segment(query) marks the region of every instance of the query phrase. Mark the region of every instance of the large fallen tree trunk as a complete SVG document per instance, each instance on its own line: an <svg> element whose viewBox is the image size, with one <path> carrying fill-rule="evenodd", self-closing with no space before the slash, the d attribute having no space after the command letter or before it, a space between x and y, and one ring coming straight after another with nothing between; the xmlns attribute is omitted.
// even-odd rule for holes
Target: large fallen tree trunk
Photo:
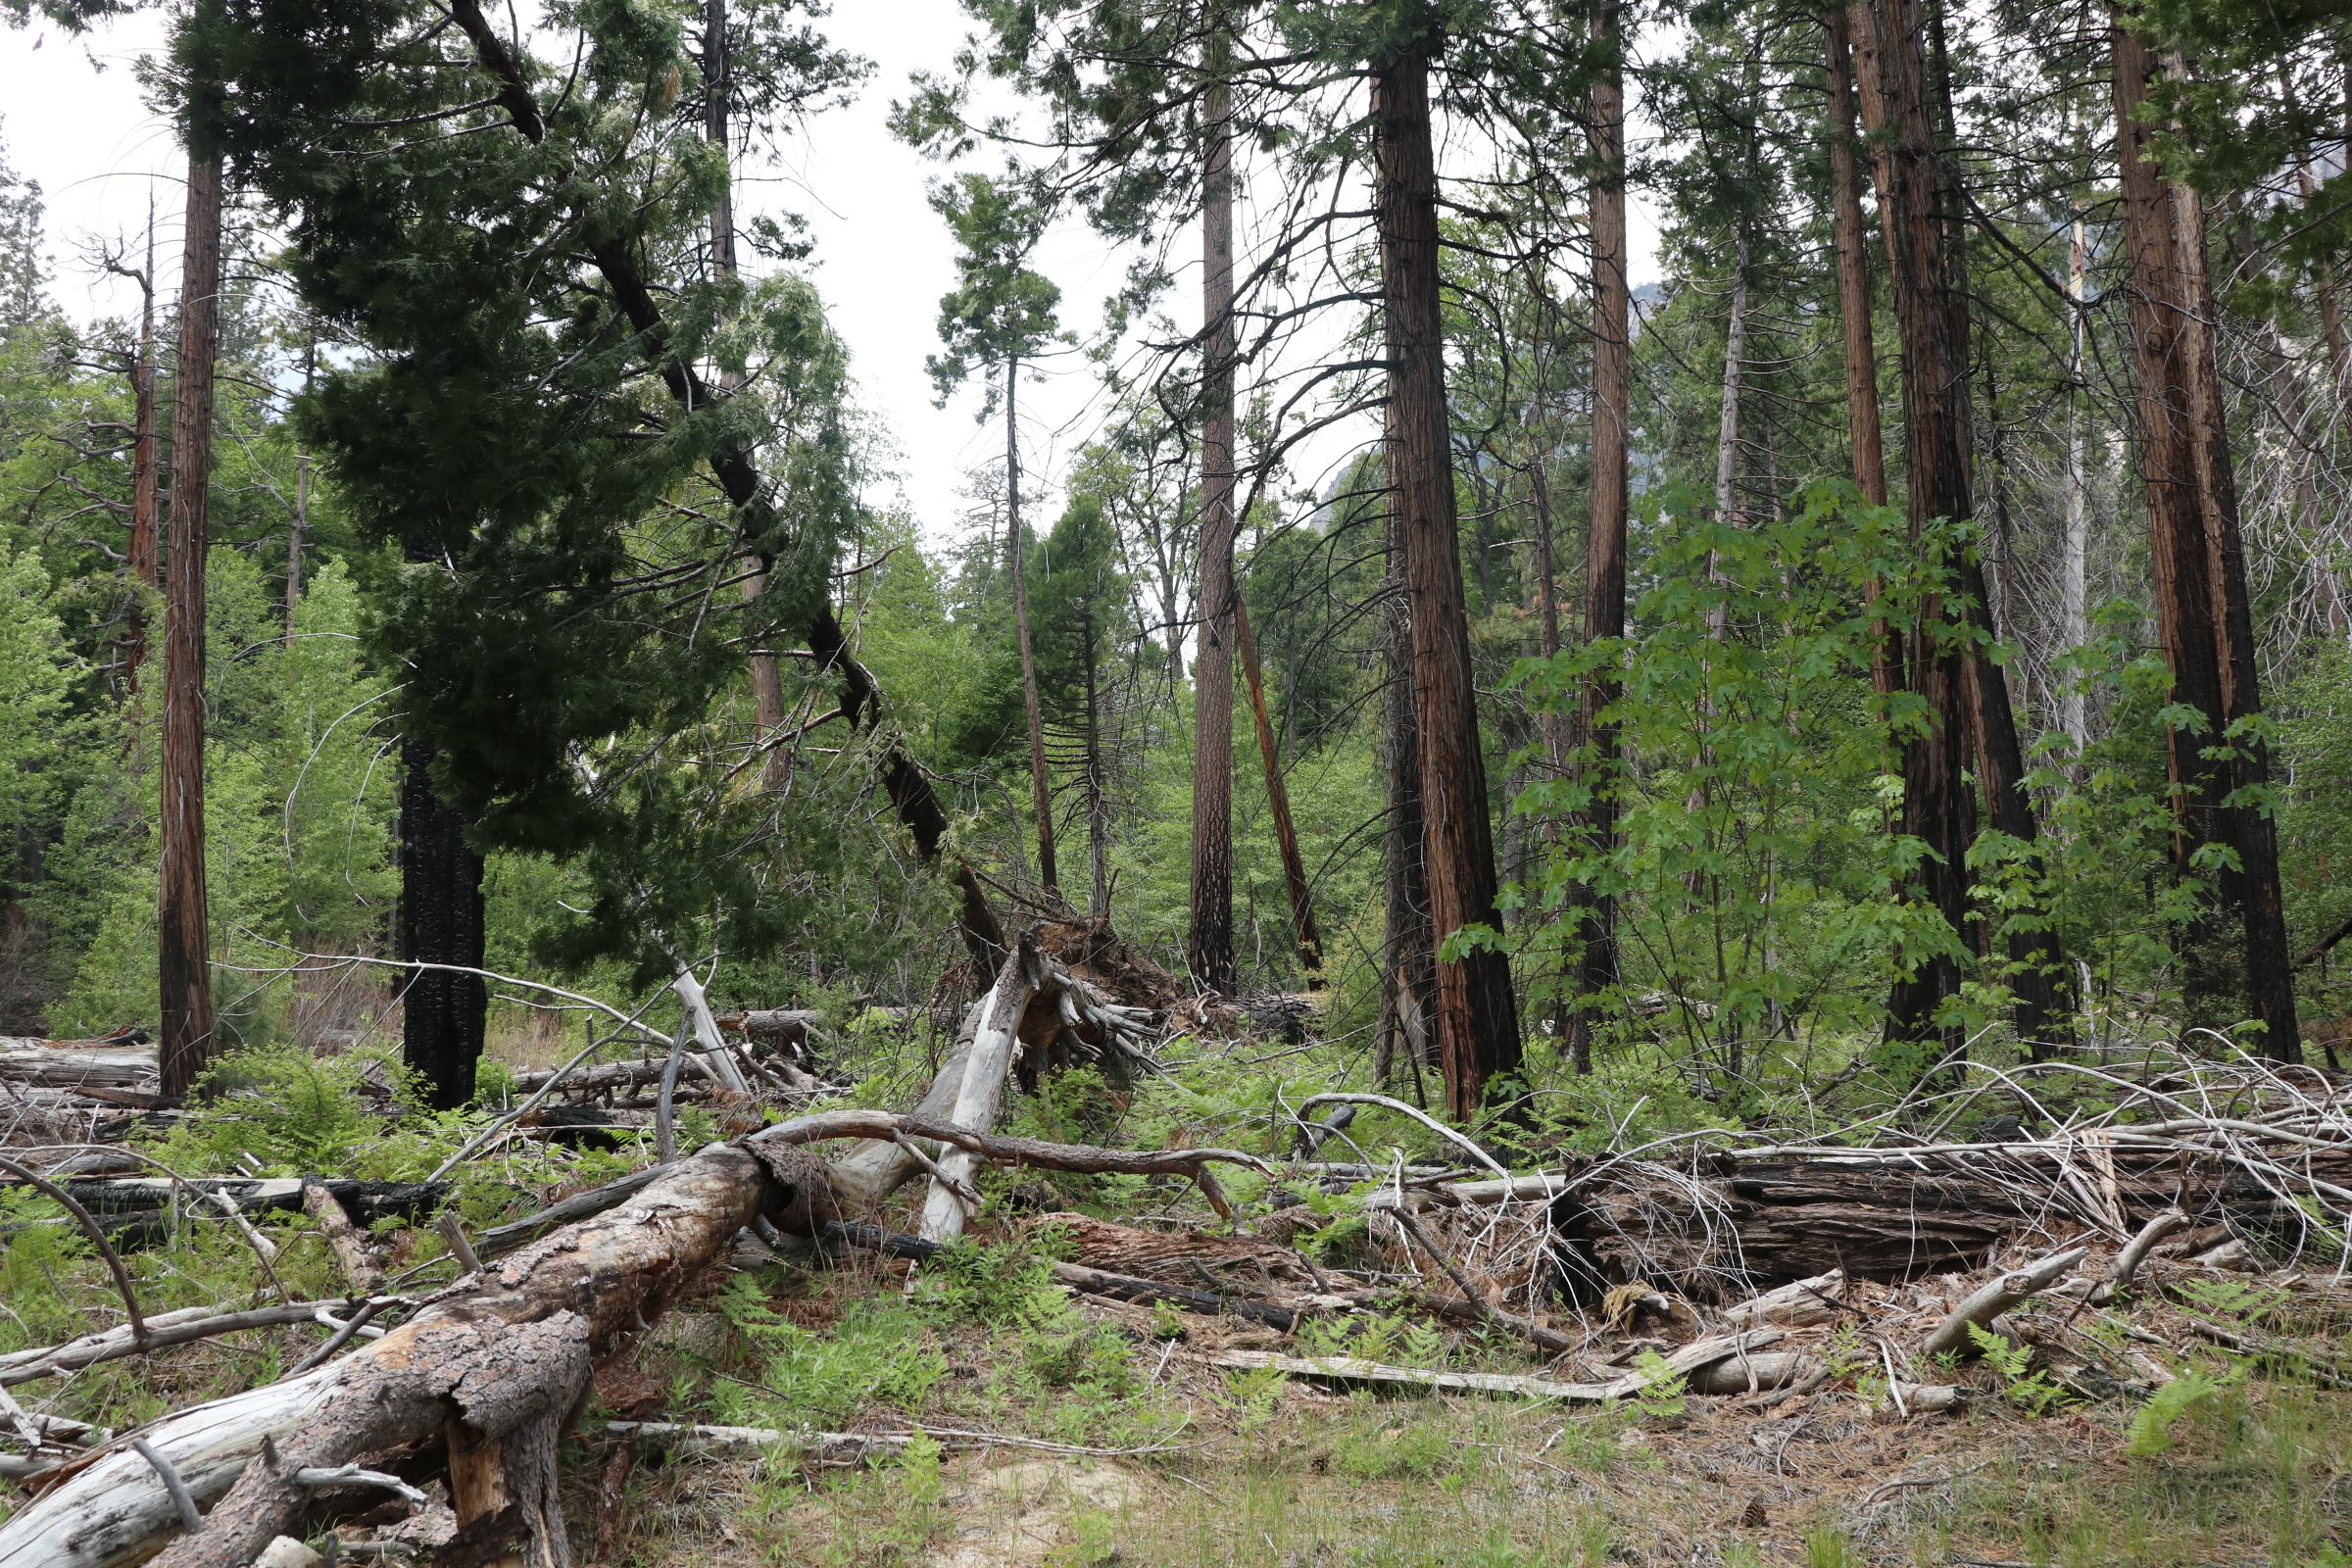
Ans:
<svg viewBox="0 0 2352 1568"><path fill-rule="evenodd" d="M919 1115L845 1109L787 1123L734 1145L715 1146L662 1170L613 1207L587 1194L573 1210L599 1209L457 1282L381 1340L318 1370L168 1417L140 1435L198 1504L220 1499L197 1530L172 1542L181 1516L158 1468L138 1452L112 1446L36 1478L42 1494L0 1527L0 1568L105 1568L146 1560L164 1542L167 1568L242 1568L295 1518L308 1497L301 1471L334 1469L374 1451L437 1440L446 1442L464 1560L490 1560L514 1549L551 1568L572 1561L553 1482L556 1428L582 1396L593 1361L647 1325L742 1229L762 1217L790 1235L818 1235L838 1214L831 1170L800 1146L833 1138L927 1140L968 1155L1052 1169L1189 1176L1213 1193L1205 1163L1219 1159L1264 1168L1254 1156L1217 1149L1129 1152L990 1135ZM1119 1282L1156 1298L1178 1295L1147 1282Z"/></svg>
<svg viewBox="0 0 2352 1568"><path fill-rule="evenodd" d="M73 1089L90 1086L156 1090L161 1083L156 1050L150 1046L111 1046L96 1048L54 1047L38 1040L0 1039L0 1079L38 1086Z"/></svg>
<svg viewBox="0 0 2352 1568"><path fill-rule="evenodd" d="M172 1544L162 1559L172 1568L241 1568L281 1531L306 1498L296 1471L339 1466L368 1452L441 1436L451 1441L453 1493L462 1529L485 1548L497 1538L531 1545L534 1562L570 1562L554 1494L554 1432L584 1390L592 1357L660 1314L675 1292L757 1215L785 1213L806 1196L770 1174L780 1162L722 1145L679 1163L619 1208L533 1244L510 1261L463 1279L383 1339L318 1370L164 1418L143 1435L200 1503L221 1498L199 1531ZM40 1495L0 1527L0 1568L98 1568L143 1560L180 1525L164 1481L139 1453L116 1446L53 1474Z"/></svg>

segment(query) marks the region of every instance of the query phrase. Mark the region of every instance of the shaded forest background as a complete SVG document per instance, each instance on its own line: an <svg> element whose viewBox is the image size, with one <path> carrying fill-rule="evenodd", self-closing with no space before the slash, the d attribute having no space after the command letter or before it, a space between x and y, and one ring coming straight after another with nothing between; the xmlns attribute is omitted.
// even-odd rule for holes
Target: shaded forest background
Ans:
<svg viewBox="0 0 2352 1568"><path fill-rule="evenodd" d="M1231 993L1317 992L1349 1072L1438 1098L1437 967L1502 954L1524 1047L1494 1058L1506 1086L1676 1122L1764 1115L1833 1078L2206 1031L2213 1051L2266 1048L2258 991L2289 956L2303 1040L2332 1062L2346 1006L2324 949L2352 913L2351 380L2335 295L2345 254L2346 23L2183 0L2125 19L2080 8L1918 12L1940 177L1972 514L1911 504L1902 277L1889 275L1870 133L1836 114L1837 27L1801 7L1207 7L977 8L970 73L1026 93L1036 124L980 122L959 81L874 82L795 7L608 6L552 21L504 81L435 6L369 6L325 58L291 62L266 45L321 30L299 7L195 5L156 94L230 171L203 579L205 839L216 1045L352 1044L398 1030L393 974L325 960L403 957L403 801L427 779L482 859L480 968L557 980L626 1007L715 956L714 998L744 1006L926 1005L976 986L965 889L1012 918L1092 916L1178 975L1201 971L1201 735L1230 734ZM47 292L39 191L0 172L0 1032L81 1038L157 1020L162 555L137 556L133 513L172 472L135 464L141 406L170 411L179 375L174 291L134 244L73 262L144 273L154 319L72 322ZM1061 472L1007 460L973 472L966 517L916 518L865 505L891 461L889 411L858 408L794 234L724 219L730 178L853 92L903 93L901 131L942 158L940 239L968 263L942 312L941 395L977 379L994 419L1032 374L1104 376L1108 416ZM1396 276L1365 180L1398 59L1435 74L1445 449L1498 922L1401 932L1400 752L1431 734L1401 684L1424 597L1398 545ZM2165 69L2141 122L2199 217L2261 712L2224 737L2177 690L2150 533L2146 389L2112 60L2142 34ZM2036 834L2009 833L1976 752L1949 821L1923 831L1905 750L1942 720L1913 686L1873 680L1882 635L1957 638L1974 570L1983 661L2006 678ZM1589 611L1595 496L1596 192L1622 177L1662 206L1666 280L1631 302L1623 635ZM2286 953L2254 954L2218 914L2245 871L2180 778L2200 746L2268 756L2225 805L2274 824ZM1028 259L1042 224L1083 219L1140 258L1105 341L1075 342ZM1202 620L1228 660L1217 531L1223 514L1321 950L1302 959L1246 672L1201 679ZM1838 181L1857 181L1891 507L1858 470L1837 252ZM1231 344L1186 324L1212 142L1258 195L1236 248ZM541 1056L562 1018L493 985L490 1032ZM923 845L899 784L910 762L948 816L944 854ZM1616 81L1657 137L1616 162L1602 97ZM806 627L831 623L871 681L860 696ZM2029 978L2058 999L2038 1046L2015 1021ZM1959 905L1921 891L1936 853L1966 864ZM1613 908L1614 971L1592 977L1595 899ZM1951 979L1909 1014L1903 989L1941 964ZM657 330L614 270L612 247L636 268ZM1324 465L1332 429L1365 436L1354 457Z"/></svg>

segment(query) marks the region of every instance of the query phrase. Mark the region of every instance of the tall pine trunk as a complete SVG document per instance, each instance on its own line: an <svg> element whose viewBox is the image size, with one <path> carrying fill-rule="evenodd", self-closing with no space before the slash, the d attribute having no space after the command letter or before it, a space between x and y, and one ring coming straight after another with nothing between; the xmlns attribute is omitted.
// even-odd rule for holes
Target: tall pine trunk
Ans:
<svg viewBox="0 0 2352 1568"><path fill-rule="evenodd" d="M1205 92L1203 228L1202 499L1195 684L1195 762L1189 956L1195 982L1209 993L1230 994L1238 988L1232 906L1232 617L1235 534L1235 424L1232 372L1235 339L1232 318L1232 206L1230 182L1229 88L1213 80Z"/></svg>
<svg viewBox="0 0 2352 1568"><path fill-rule="evenodd" d="M1479 948L1448 960L1443 945L1472 924L1500 931L1494 854L1471 663L1445 385L1437 188L1428 94L1428 56L1418 45L1375 63L1376 192L1387 338L1391 496L1402 528L1419 747L1424 851L1432 937L1437 945L1435 1043L1451 1115L1466 1120L1482 1110L1490 1081L1518 1069L1522 1047L1508 962L1500 952Z"/></svg>
<svg viewBox="0 0 2352 1568"><path fill-rule="evenodd" d="M159 918L160 1047L163 1092L183 1096L219 1050L210 981L204 770L205 592L210 468L220 266L222 163L219 156L190 153L172 441L161 785Z"/></svg>
<svg viewBox="0 0 2352 1568"><path fill-rule="evenodd" d="M1852 57L1853 17L1844 5L1832 5L1824 14L1830 128L1833 211L1851 458L1855 482L1867 504L1883 508L1887 501L1867 243L1854 144L1856 125ZM1872 621L1873 686L1882 699L1902 686L1901 649L1881 617ZM1871 25L1866 0L1856 0L1862 26ZM1874 577L1868 592L1874 602L1881 596L1882 586Z"/></svg>
<svg viewBox="0 0 2352 1568"><path fill-rule="evenodd" d="M2168 180L2150 154L2153 126L2138 117L2160 66L2139 36L2119 24L2111 30L2114 99L2138 390L2137 411L2160 644L2174 678L2173 703L2200 714L2203 732L2176 726L2169 741L2181 866L2207 844L2234 850L2238 862L2214 873L2218 898L2187 935L2183 965L2184 1004L2190 1025L2227 1026L2249 1012L2267 1027L2262 1050L2279 1060L2301 1059L2272 819L2255 808L2229 804L2230 792L2268 784L2267 753L2257 740L2237 743L2234 759L2213 756L2230 726L2259 714L2260 704L2233 473L2213 345L2201 322L2213 318L2201 206L2194 190Z"/></svg>
<svg viewBox="0 0 2352 1568"><path fill-rule="evenodd" d="M1090 916L1095 923L1107 925L1110 915L1107 798L1105 780L1106 758L1102 742L1098 642L1096 631L1094 593L1092 589L1080 612L1084 670L1086 797L1088 817L1091 878Z"/></svg>
<svg viewBox="0 0 2352 1568"><path fill-rule="evenodd" d="M1050 784L1045 756L1040 700L1025 582L1025 554L1020 512L1020 479L1015 400L1019 368L1017 356L1005 361L1004 377L1006 504L1008 523L1008 559L1013 591L1013 609L1021 669L1041 881L1048 893L1059 892Z"/></svg>
<svg viewBox="0 0 2352 1568"><path fill-rule="evenodd" d="M1875 137L1874 170L1902 352L1908 515L1915 539L1936 518L1964 520L1971 515L1965 345L1957 341L1940 171L1918 6L1909 0L1871 0L1869 30L1855 40L1864 125ZM1922 726L1904 741L1902 831L1926 850L1904 885L1905 898L1939 914L1959 943L1972 915L1965 855L1974 836L1974 801L1962 774L1971 736L1962 640L1938 595L1924 602L1902 661L1911 687L1923 700ZM1911 971L1896 981L1888 1003L1888 1038L1924 1044L1940 1037L1943 1056L1954 1058L1964 1043L1957 1026L1937 1023L1938 1012L1958 993L1962 971L1955 952L1916 955Z"/></svg>
<svg viewBox="0 0 2352 1568"><path fill-rule="evenodd" d="M1630 489L1631 314L1624 159L1624 109L1619 10L1614 0L1601 0L1592 30L1602 60L1592 93L1592 151L1595 173L1590 204L1592 261L1593 399L1583 633L1589 641L1614 640L1625 634ZM1582 682L1579 705L1580 734L1590 753L1592 795L1581 825L1591 856L1606 857L1615 846L1617 810L1615 777L1619 762L1618 726L1603 714L1621 693L1615 663L1595 667ZM1574 1070L1591 1072L1592 1036L1598 1017L1597 997L1620 982L1614 896L1606 891L1580 889L1577 900L1578 941L1577 1004L1567 1029ZM1556 627L1545 632L1556 643Z"/></svg>

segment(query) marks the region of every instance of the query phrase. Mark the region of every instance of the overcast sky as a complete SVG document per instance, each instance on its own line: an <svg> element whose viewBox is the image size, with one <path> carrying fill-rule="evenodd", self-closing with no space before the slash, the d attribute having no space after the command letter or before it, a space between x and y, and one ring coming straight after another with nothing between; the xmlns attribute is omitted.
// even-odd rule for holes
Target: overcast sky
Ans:
<svg viewBox="0 0 2352 1568"><path fill-rule="evenodd" d="M818 117L785 146L780 167L743 171L743 211L797 212L808 219L816 244L814 275L836 327L851 346L863 406L883 416L895 439L897 476L878 485L868 499L888 506L902 493L929 539L941 543L956 531L966 472L998 459L1002 428L975 424L976 391L937 409L922 361L934 351L937 303L953 282L952 253L941 221L925 202L925 182L942 172L887 134L887 110L914 71L946 72L969 24L955 0L852 1L824 24L837 43L876 61L878 71L856 105ZM152 198L157 220L158 270L168 288L175 278L182 160L169 123L149 114L132 72L133 61L162 44L166 18L144 10L78 40L43 24L0 34L0 130L9 163L44 189L53 297L77 320L132 312L136 298L87 259L100 240L142 240ZM1089 373L1079 368L1023 393L1024 465L1052 482L1071 453L1092 435L1099 396ZM1101 301L1116 287L1128 260L1074 223L1051 235L1036 265L1063 287L1065 323L1084 334L1099 325ZM1632 272L1637 283L1655 275L1654 225L1636 204ZM1198 298L1198 274L1178 284L1177 311Z"/></svg>

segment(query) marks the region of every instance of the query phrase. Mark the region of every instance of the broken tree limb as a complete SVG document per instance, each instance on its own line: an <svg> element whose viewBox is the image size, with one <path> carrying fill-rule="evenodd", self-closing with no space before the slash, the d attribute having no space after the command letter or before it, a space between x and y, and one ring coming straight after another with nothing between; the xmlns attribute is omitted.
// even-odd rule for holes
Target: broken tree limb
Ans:
<svg viewBox="0 0 2352 1568"><path fill-rule="evenodd" d="M1439 1265L1462 1293L1462 1302L1483 1325L1504 1330L1526 1339L1554 1354L1575 1349L1579 1342L1532 1320L1500 1309L1487 1300L1450 1257L1444 1252L1408 1209L1398 1208L1390 1211L1401 1229Z"/></svg>
<svg viewBox="0 0 2352 1568"><path fill-rule="evenodd" d="M1270 1176L1273 1167L1256 1155L1234 1150L1195 1148L1154 1151L1122 1151L990 1134L925 1116L859 1108L840 1108L798 1118L748 1136L742 1145L763 1157L803 1145L838 1138L888 1139L900 1135L931 1140L977 1157L965 1170L977 1170L977 1159L1003 1164L1083 1173L1185 1177L1200 1185L1222 1211L1228 1208L1204 1177L1210 1162L1231 1163Z"/></svg>
<svg viewBox="0 0 2352 1568"><path fill-rule="evenodd" d="M527 1244L548 1228L568 1224L609 1211L661 1178L666 1167L659 1163L564 1200L536 1213L485 1230L474 1241L476 1255L486 1260L502 1256Z"/></svg>
<svg viewBox="0 0 2352 1568"><path fill-rule="evenodd" d="M717 1145L676 1164L619 1207L540 1241L442 1293L400 1328L356 1352L304 1375L167 1417L144 1434L177 1467L198 1499L220 1498L202 1531L172 1544L161 1559L166 1568L241 1568L290 1522L306 1496L295 1474L354 1462L364 1453L440 1435L455 1411L471 1463L509 1490L534 1548L565 1561L560 1515L552 1511L553 1431L585 1385L590 1356L609 1349L660 1314L671 1297L760 1212L778 1210L800 1196L773 1173L783 1161ZM169 1499L135 1455L108 1448L69 1467L40 1496L0 1525L0 1568L109 1568L146 1558L176 1528ZM271 1439L278 1460L262 1464L264 1437Z"/></svg>
<svg viewBox="0 0 2352 1568"><path fill-rule="evenodd" d="M702 985L690 969L682 969L670 985L684 1004L704 1062L719 1083L736 1093L748 1094L752 1091L735 1062L709 1005Z"/></svg>
<svg viewBox="0 0 2352 1568"><path fill-rule="evenodd" d="M1604 1383L1574 1383L1529 1375L1459 1373L1389 1365L1348 1357L1302 1357L1249 1350L1228 1350L1209 1355L1209 1364L1229 1369L1250 1370L1277 1369L1295 1376L1349 1382L1410 1386L1448 1392L1497 1394L1573 1403L1606 1403L1636 1396L1663 1376L1690 1375L1732 1356L1769 1345L1784 1337L1777 1331L1766 1330L1698 1342L1666 1355L1660 1373L1637 1371Z"/></svg>
<svg viewBox="0 0 2352 1568"><path fill-rule="evenodd" d="M0 1357L0 1386L9 1386L74 1371L97 1363L235 1332L314 1321L319 1303L299 1301L219 1314L206 1306L160 1314L146 1320L147 1337L144 1348L135 1340L127 1324L76 1338L57 1346L23 1349Z"/></svg>
<svg viewBox="0 0 2352 1568"><path fill-rule="evenodd" d="M2087 1255L2087 1248L2074 1247L2044 1257L2019 1270L2002 1273L1967 1298L1922 1344L1921 1354L1932 1355L1947 1352L1972 1355L1976 1348L1968 1327L1986 1328L1996 1316L2054 1284L2066 1271Z"/></svg>
<svg viewBox="0 0 2352 1568"><path fill-rule="evenodd" d="M0 1155L0 1170L8 1171L64 1207L92 1243L109 1268L125 1307L132 1343L144 1347L148 1342L148 1330L127 1273L121 1258L92 1215L84 1206L61 1187L12 1159Z"/></svg>
<svg viewBox="0 0 2352 1568"><path fill-rule="evenodd" d="M1005 1080L1018 1041L1018 1024L1042 979L1042 965L1032 933L1025 930L1017 937L1015 951L1006 958L986 1001L950 1120L981 1134L992 1129L1003 1102ZM919 1233L925 1240L942 1241L960 1234L967 1215L956 1184L971 1187L980 1163L971 1151L957 1148L943 1154L941 1173L933 1177L924 1204Z"/></svg>
<svg viewBox="0 0 2352 1568"><path fill-rule="evenodd" d="M1314 1095L1301 1102L1296 1114L1302 1119L1306 1111L1318 1105L1341 1103L1373 1105L1400 1113L1418 1122L1469 1152L1479 1163L1495 1172L1496 1176L1506 1182L1512 1180L1511 1174L1490 1154L1467 1137L1408 1103L1384 1096L1370 1094L1334 1092Z"/></svg>
<svg viewBox="0 0 2352 1568"><path fill-rule="evenodd" d="M2182 1210L2176 1208L2167 1210L2150 1219L2118 1253L2108 1280L2103 1283L2094 1298L2094 1304L2107 1300L2130 1290L2138 1269L2152 1250L2168 1236L2190 1225L2189 1218Z"/></svg>
<svg viewBox="0 0 2352 1568"><path fill-rule="evenodd" d="M919 1171L910 1152L888 1133L865 1138L831 1162L830 1173L837 1202L860 1212L876 1207ZM979 1022L988 1001L985 997L967 1006L951 1050L913 1112L920 1117L948 1119L958 1096Z"/></svg>

